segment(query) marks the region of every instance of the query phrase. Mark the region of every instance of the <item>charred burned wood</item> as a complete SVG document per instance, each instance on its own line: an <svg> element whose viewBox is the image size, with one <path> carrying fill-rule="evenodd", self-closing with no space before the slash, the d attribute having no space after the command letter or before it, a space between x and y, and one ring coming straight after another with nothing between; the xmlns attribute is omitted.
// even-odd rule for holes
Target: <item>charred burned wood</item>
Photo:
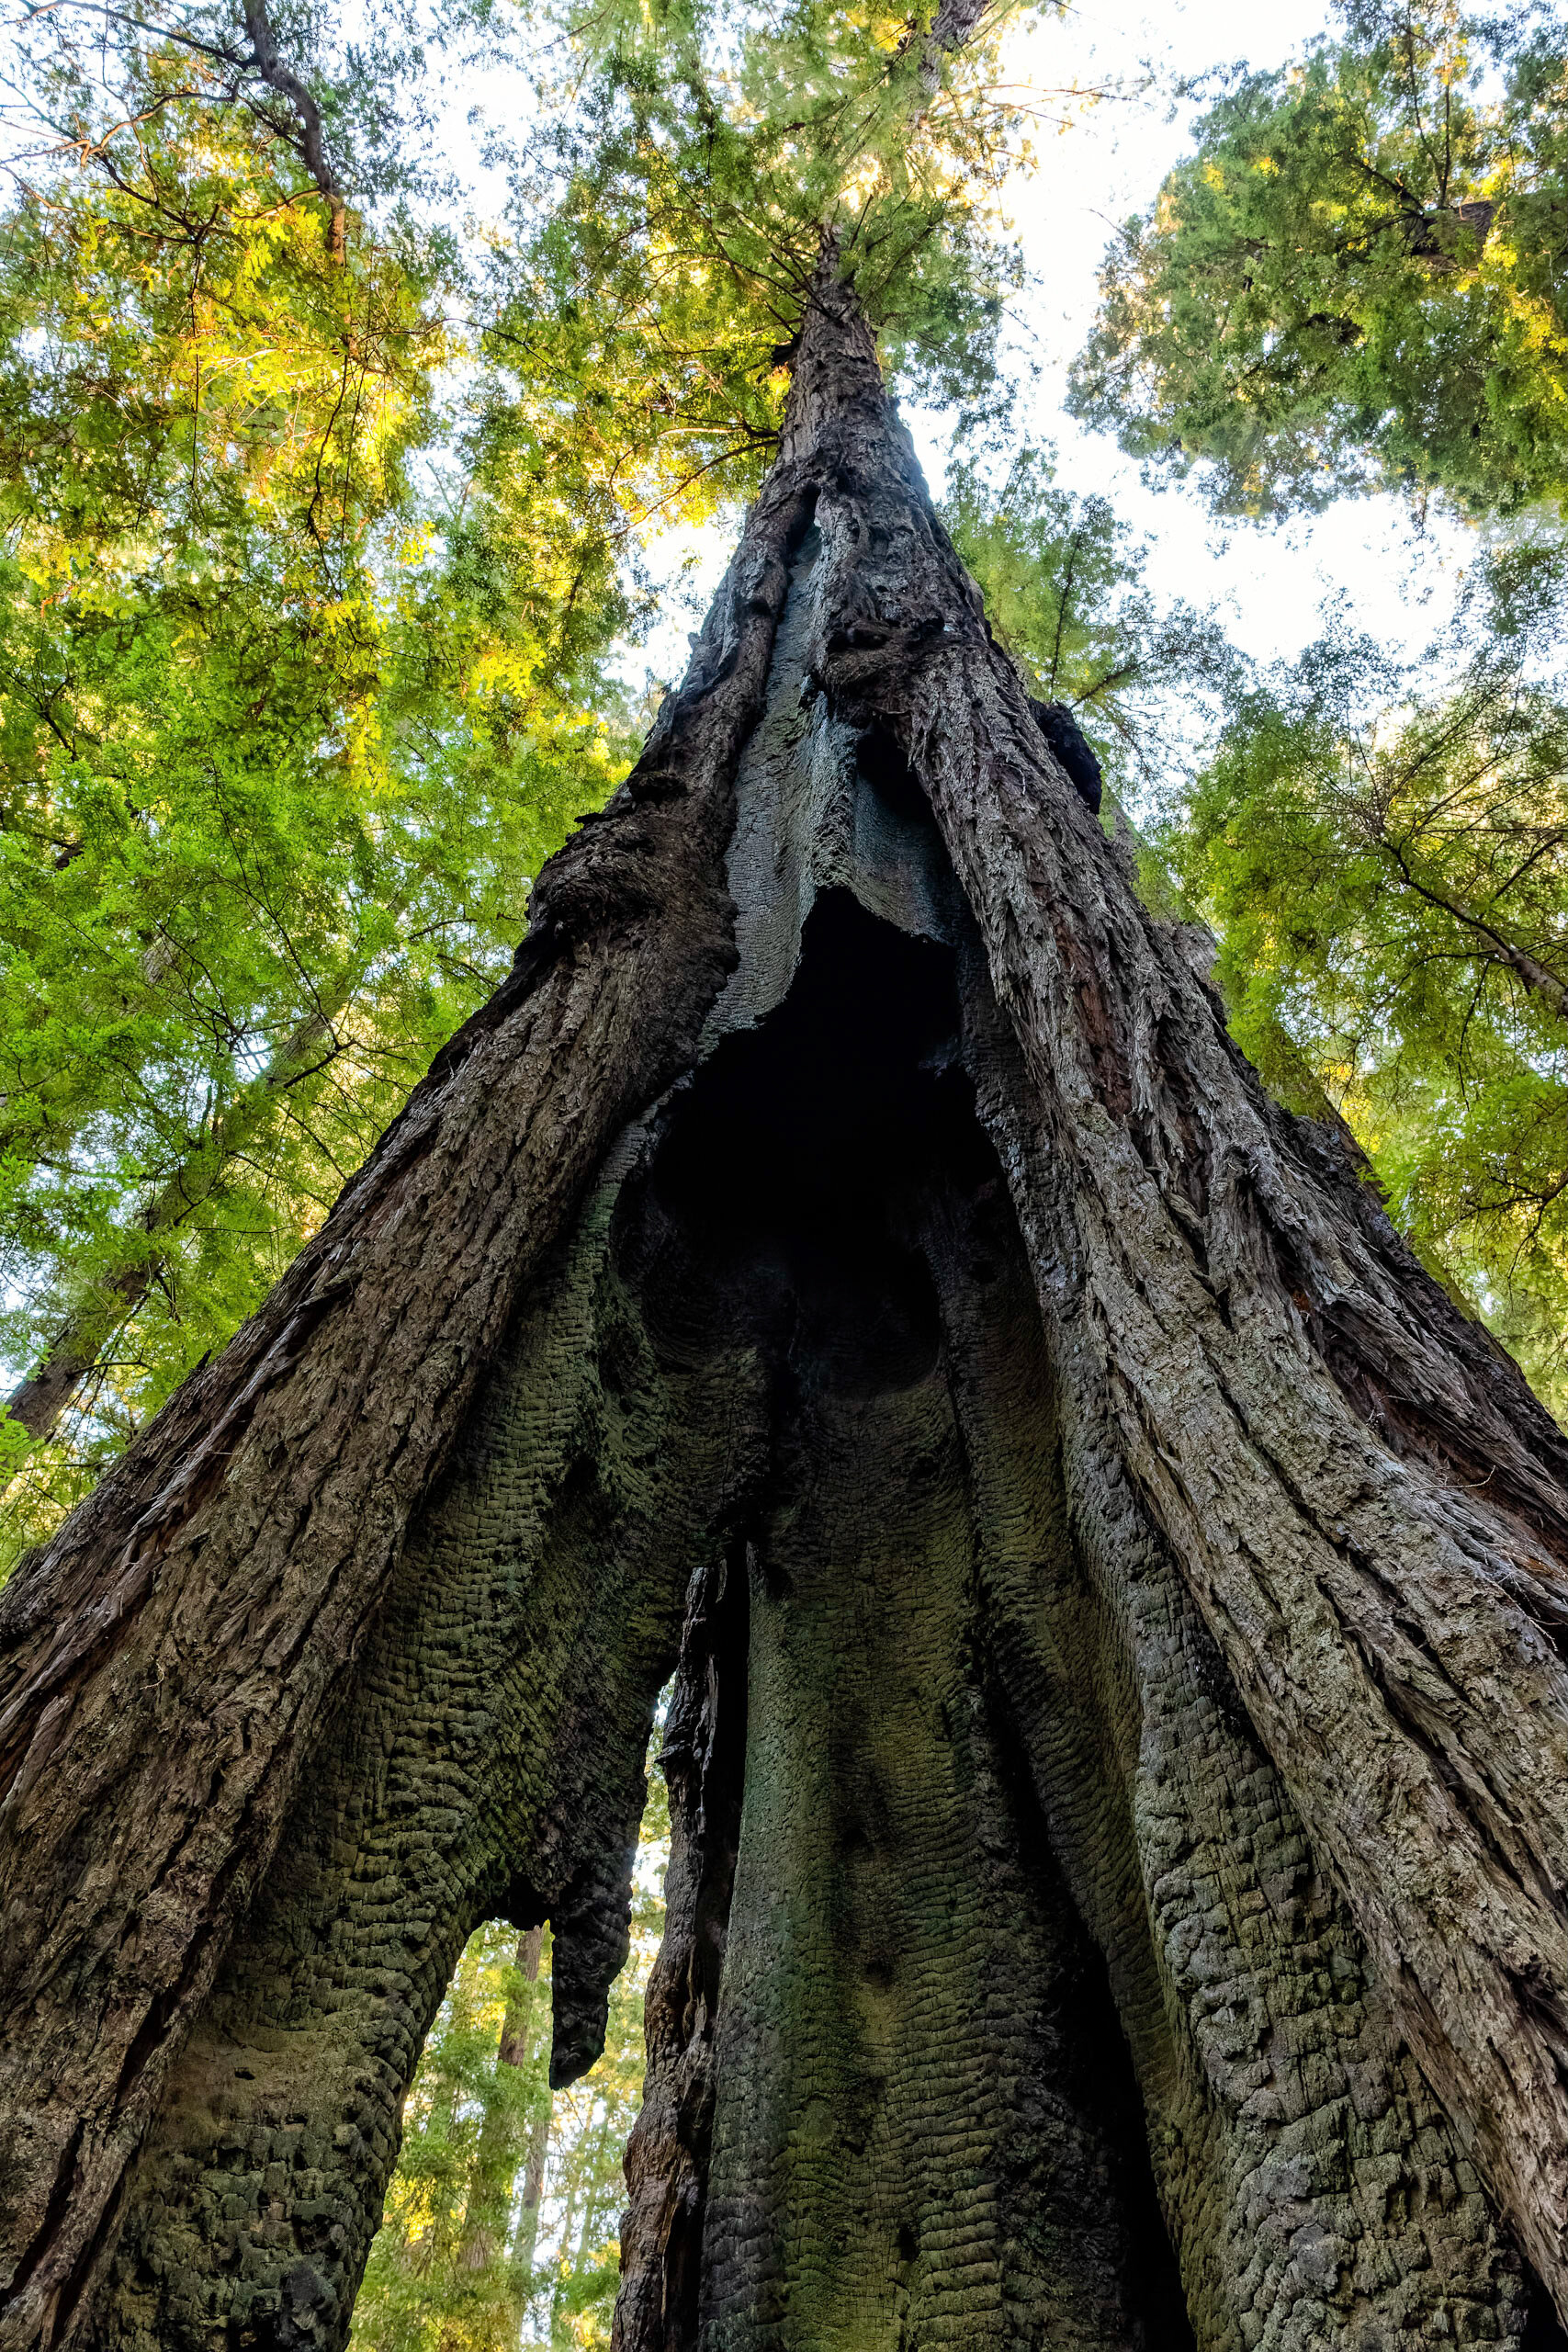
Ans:
<svg viewBox="0 0 1568 2352"><path fill-rule="evenodd" d="M1042 701L1031 696L1029 705L1050 749L1091 813L1099 814L1102 797L1102 775L1097 756L1087 741L1069 706L1059 701Z"/></svg>
<svg viewBox="0 0 1568 2352"><path fill-rule="evenodd" d="M513 977L448 1048L283 1284L0 1600L0 1930L10 1970L0 2050L6 2346L339 2346L395 2148L397 2108L463 1935L487 1915L558 1928L558 2076L591 2060L618 1952L653 1696L677 1659L670 1939L654 1981L648 2110L633 2143L620 2352L807 2352L884 2340L1362 2352L1404 2341L1562 2342L1518 2257L1567 2295L1568 1445L1508 1363L1412 1260L1337 1140L1269 1102L1177 934L1150 918L1040 723L933 512L852 295L825 271L805 320L784 442L692 660L627 786L544 874Z"/></svg>

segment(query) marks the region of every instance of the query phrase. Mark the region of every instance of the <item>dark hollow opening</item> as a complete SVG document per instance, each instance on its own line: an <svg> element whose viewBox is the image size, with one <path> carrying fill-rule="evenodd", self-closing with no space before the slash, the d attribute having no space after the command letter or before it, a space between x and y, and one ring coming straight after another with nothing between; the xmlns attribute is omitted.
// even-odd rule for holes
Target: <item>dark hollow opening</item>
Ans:
<svg viewBox="0 0 1568 2352"><path fill-rule="evenodd" d="M1111 2163L1112 2196L1125 2218L1136 2256L1128 2282L1128 2307L1137 2343L1148 2352L1198 2352L1175 2254L1159 2207L1145 2117L1131 2051L1115 2006L1106 1959L1079 1920L1054 1851L1027 1760L1000 1695L993 1695L993 1733L1004 1774L1010 1810L1018 1830L1021 1851L1029 1856L1035 1894L1069 1922L1073 2010L1078 2030L1069 2047L1065 2073L1077 2103L1098 2110Z"/></svg>
<svg viewBox="0 0 1568 2352"><path fill-rule="evenodd" d="M976 1256L973 1237L1011 1216L964 1059L955 957L874 917L847 891L819 897L805 928L800 959L785 1001L755 1027L725 1039L667 1111L658 1146L641 1178L622 1196L616 1259L666 1366L753 1351L766 1366L772 1427L739 1515L757 1538L730 1546L731 1575L750 1562L754 1619L773 1611L775 1665L794 1624L834 1623L835 1584L863 1572L882 1492L889 1513L908 1508L908 1484L927 1475L964 1487L957 1457L941 1463L941 1412L911 1402L907 1455L877 1452L903 1427L900 1397L946 1392L944 1301L955 1283L995 1279L1007 1250ZM1027 1770L996 1768L1005 1707L985 1665L971 1569L953 1572L958 1633L942 1661L980 1713L957 1736L956 1797L980 1826L953 1864L985 1935L999 1935L1018 2024L1001 2031L999 2062L1010 2083L989 2123L998 2208L1011 2215L998 2256L1040 2280L1082 2269L1084 2307L1099 2296L1105 2344L1184 2352L1194 2342L1161 2214L1130 2053L1103 1962L1075 1910L1028 1785ZM869 1688L829 1704L814 1732L790 1718L789 1738L812 1751L781 1760L766 1746L765 1702L749 1700L772 1778L795 1775L825 1792L803 1835L820 1840L818 1928L833 1955L799 1997L842 2048L842 2096L813 2096L779 2143L842 2139L840 2172L873 2169L887 2064L876 2020L919 1997L905 1924L899 1807L906 1802L872 1663ZM727 2016L735 1857L705 1866L689 1953L672 1952L664 1999L692 1998L699 1976L721 2012L710 2075L697 2101L681 2075L683 2122L671 2128L662 2280L623 2285L622 2352L685 2352L765 2232L753 2214L739 2254L705 2192L693 2194L688 2160L708 2161L715 2077L722 2111L727 2063L751 2064L773 2023ZM821 2233L829 2265L857 2227L882 2233L901 2295L941 2264L941 2233L921 2150L901 2156L907 2177L832 2193L840 2200ZM847 1442L865 1449L826 1520L851 1525L841 1572L799 1536L820 1499L818 1454ZM753 1973L759 1899L788 1910L791 1857L757 1849L768 1793L745 1790L750 1851ZM919 1595L869 1588L864 1605L908 1626ZM691 1835L706 1820L681 1748L671 1796L691 1816ZM1018 1882L976 1849L983 1838L1031 1859ZM747 2183L757 2213L799 2161ZM698 1676L682 1705L716 1688L706 1653L682 1667ZM772 2092L787 2108L793 2081L786 2057ZM646 2184L660 2152L640 2144L634 2161ZM754 2282L760 2314L773 2290L765 2259ZM1070 2143L1057 2159L1049 2119L1063 2116ZM1031 1951L1041 1955L1040 1980L1029 1976Z"/></svg>
<svg viewBox="0 0 1568 2352"><path fill-rule="evenodd" d="M996 1180L996 1163L974 1114L972 1089L959 1057L959 1009L950 954L871 918L848 893L833 891L820 899L807 923L801 962L786 1001L756 1029L725 1040L674 1108L637 1212L638 1233L623 1253L635 1265L655 1339L680 1360L742 1332L797 1378L859 1394L903 1385L931 1369L940 1340L931 1274L911 1238L912 1211L921 1193L942 1181L971 1185Z"/></svg>
<svg viewBox="0 0 1568 2352"><path fill-rule="evenodd" d="M1550 2297L1528 2263L1525 2267L1528 2296L1528 2315L1521 2341L1521 2352L1568 2352L1568 2333L1558 2317Z"/></svg>

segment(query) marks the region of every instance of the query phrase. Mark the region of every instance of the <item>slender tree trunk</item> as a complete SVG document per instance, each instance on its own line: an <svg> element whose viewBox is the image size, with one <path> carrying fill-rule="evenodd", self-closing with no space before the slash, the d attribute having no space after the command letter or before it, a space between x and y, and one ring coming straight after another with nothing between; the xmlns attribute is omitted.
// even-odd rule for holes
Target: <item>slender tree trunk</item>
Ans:
<svg viewBox="0 0 1568 2352"><path fill-rule="evenodd" d="M586 2187L582 2217L578 2231L575 2266L580 2272L590 2250L598 2223L600 2210L599 2176L604 2164L611 2131L610 2120L607 2113L598 2126L585 2159Z"/></svg>
<svg viewBox="0 0 1568 2352"><path fill-rule="evenodd" d="M519 2309L525 2305L532 2277L549 2142L552 2115L548 2111L536 2120L531 2130L525 2166L523 2204L513 2250L513 2271L519 2282Z"/></svg>
<svg viewBox="0 0 1568 2352"><path fill-rule="evenodd" d="M92 1293L62 1323L46 1354L6 1400L6 1409L36 1441L49 1437L96 1367L107 1343L142 1306L166 1261L159 1240L184 1225L220 1183L226 1166L250 1144L275 1111L281 1092L311 1067L350 993L345 989L319 1006L299 1023L254 1084L245 1089L216 1122L199 1149L167 1180L143 1211L139 1223L149 1239L143 1253Z"/></svg>
<svg viewBox="0 0 1568 2352"><path fill-rule="evenodd" d="M856 2352L868 2342L1298 2347L1521 2338L1528 2300L1514 2242L1568 2301L1568 1446L1507 1361L1418 1268L1332 1136L1279 1112L1226 1036L1221 1010L1058 768L932 510L852 297L825 267L807 311L784 443L693 659L628 784L546 871L513 978L448 1049L274 1296L0 1599L0 1899L13 1976L2 2052L6 2346L339 2345L395 2145L397 2105L463 1938L486 1915L554 1923L555 2081L592 2060L627 1934L630 1863L652 1702L679 1655L669 1928L651 1991L649 2104L634 2142L618 2340L625 2352Z"/></svg>
<svg viewBox="0 0 1568 2352"><path fill-rule="evenodd" d="M511 2072L530 2064L537 2054L535 2018L543 1939L543 1927L534 1927L519 1937L514 1963L523 1982L523 1994L510 1996L503 2015L497 2052L498 2095L485 2112L475 2154L457 2257L457 2270L478 2274L495 2262L504 2245L521 2155L532 2135L532 2126L520 2145L514 2121L509 2111L502 2069Z"/></svg>
<svg viewBox="0 0 1568 2352"><path fill-rule="evenodd" d="M523 2203L512 2252L513 2299L520 2328L533 2292L533 2275L553 2111L547 2110L537 2118L531 2129L525 2165Z"/></svg>
<svg viewBox="0 0 1568 2352"><path fill-rule="evenodd" d="M552 2346L559 2342L561 2307L581 2184L580 2173L574 2169L570 2183L562 2219L560 2250L555 2265L555 2278L550 2299L550 2339Z"/></svg>

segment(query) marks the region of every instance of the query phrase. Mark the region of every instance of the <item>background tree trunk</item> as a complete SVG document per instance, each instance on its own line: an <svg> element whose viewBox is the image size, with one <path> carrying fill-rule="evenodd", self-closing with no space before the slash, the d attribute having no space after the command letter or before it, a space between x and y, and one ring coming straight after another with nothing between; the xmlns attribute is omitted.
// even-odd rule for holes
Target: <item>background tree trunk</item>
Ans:
<svg viewBox="0 0 1568 2352"><path fill-rule="evenodd" d="M334 1040L326 1055L322 1051L353 990L346 985L301 1020L258 1079L216 1119L199 1148L159 1189L138 1220L149 1241L143 1253L80 1303L60 1328L44 1356L6 1398L5 1409L36 1440L48 1438L91 1375L107 1344L144 1303L166 1261L158 1241L185 1224L221 1181L226 1166L254 1139L275 1113L282 1092L340 1050Z"/></svg>
<svg viewBox="0 0 1568 2352"><path fill-rule="evenodd" d="M1520 2336L1527 2290L1474 2166L1560 2300L1568 2290L1568 1958L1562 1923L1568 1448L1509 1363L1417 1267L1333 1139L1267 1102L1209 995L1057 766L933 514L852 298L825 269L807 313L784 446L693 659L629 783L546 872L514 977L449 1048L275 1295L0 1599L0 1931L16 1964L0 2075L13 2152L5 2194L7 2345L341 2345L419 2044L466 1934L486 1915L555 1924L556 2081L589 2063L626 1935L627 1876L651 1701L683 1644L670 1933L654 1983L649 2108L634 2147L621 2345L815 2347L956 2327L972 2342L1298 2346Z"/></svg>
<svg viewBox="0 0 1568 2352"><path fill-rule="evenodd" d="M505 2094L505 2077L542 2057L537 1984L543 1950L543 1927L536 1925L520 1935L513 1962L523 1988L509 1995L503 2014L497 2052L497 2096L487 2104L469 2176L457 2263L458 2272L486 2273L499 2257L509 2235L517 2177L537 2132L537 2121L518 2120ZM525 2312L521 2300L512 2295L495 2335L496 2344L510 2352L519 2339Z"/></svg>

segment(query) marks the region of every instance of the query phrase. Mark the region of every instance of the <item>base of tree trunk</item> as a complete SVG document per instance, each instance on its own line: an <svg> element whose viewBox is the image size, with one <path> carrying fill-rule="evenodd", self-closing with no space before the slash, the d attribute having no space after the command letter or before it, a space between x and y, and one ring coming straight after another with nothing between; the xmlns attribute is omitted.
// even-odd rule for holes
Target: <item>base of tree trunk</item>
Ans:
<svg viewBox="0 0 1568 2352"><path fill-rule="evenodd" d="M396 2144L399 2105L457 1951L480 1917L555 1921L555 2081L597 2054L609 1979L624 1959L643 1748L656 1691L680 1657L665 1753L675 1823L667 1934L649 1998L649 2084L634 2143L615 2340L622 2352L807 2352L919 2344L1275 2348L1526 2340L1522 2268L1380 1999L1360 1946L1173 1564L1108 1449L1099 1489L1067 1501L1058 1401L1027 1256L979 1101L1014 1052L931 815L883 747L832 719L807 683L799 617L816 549L807 537L775 650L766 716L743 759L728 875L742 951L694 1079L630 1128L524 1315L446 1482L410 1544L336 1724L132 2174L113 2280L92 2334L102 2352L340 2345Z"/></svg>
<svg viewBox="0 0 1568 2352"><path fill-rule="evenodd" d="M829 252L804 328L784 442L693 659L626 786L542 876L514 976L454 1043L274 1295L0 1599L0 1925L17 1975L0 2033L0 2346L6 2352L338 2352L396 2149L400 2106L457 1952L482 1918L553 1924L554 2082L591 2064L623 1957L648 1725L670 1674L673 1845L615 2330L620 2352L894 2352L945 2343L1259 2352L1568 2345L1518 2248L1568 2308L1568 1446L1497 1352L1416 1263L1334 1141L1268 1102L1179 934L1156 922L1052 752L935 517Z"/></svg>

